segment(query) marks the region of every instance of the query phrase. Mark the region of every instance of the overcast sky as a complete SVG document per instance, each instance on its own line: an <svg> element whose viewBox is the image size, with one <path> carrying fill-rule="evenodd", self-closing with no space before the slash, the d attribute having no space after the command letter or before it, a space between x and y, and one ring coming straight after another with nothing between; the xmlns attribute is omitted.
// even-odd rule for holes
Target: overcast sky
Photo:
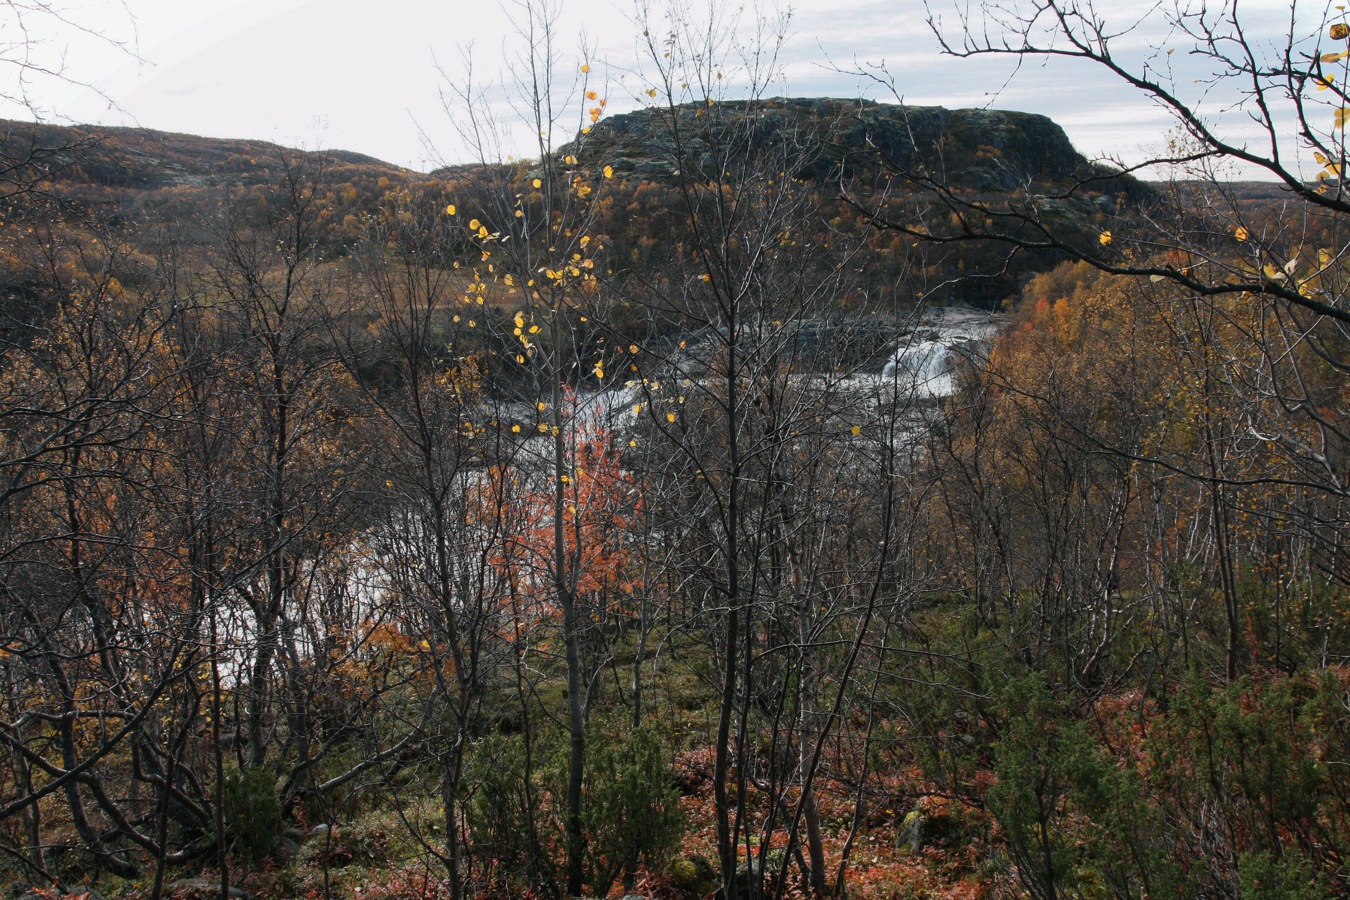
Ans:
<svg viewBox="0 0 1350 900"><path fill-rule="evenodd" d="M457 127L466 120L460 107L447 114L442 99L464 83L465 59L472 59L475 80L483 83L520 69L519 4L485 0L56 0L67 22L30 14L28 32L44 39L33 59L51 68L63 67L65 79L34 79L28 83L27 103L48 121L129 125L221 137L258 138L294 146L353 150L417 169L468 158ZM1165 145L1172 122L1148 101L1085 64L1025 61L1016 72L1011 59L958 60L942 55L917 0L802 0L794 5L772 95L896 98L855 71L882 65L907 104L1014 109L1043 113L1061 123L1078 149L1091 157L1113 156L1132 162ZM633 5L562 0L557 13L561 72L571 84L583 45L591 49L593 84L610 100L609 113L630 108L642 99L644 67ZM1121 39L1118 47L1140 59L1170 40L1158 22ZM1288 23L1289 6L1257 0L1242 7L1255 31ZM23 0L7 1L0 12L0 61L14 59L14 22L4 20ZM33 114L12 99L17 92L12 65L1 71L10 101L0 107L0 117L31 118ZM508 152L534 157L527 130L515 129ZM748 78L734 63L727 68L728 95L735 96ZM502 93L490 92L486 107L510 116ZM747 10L739 22L747 41L755 15ZM1125 16L1133 0L1113 0L1109 8ZM1184 43L1168 62L1190 65Z"/></svg>

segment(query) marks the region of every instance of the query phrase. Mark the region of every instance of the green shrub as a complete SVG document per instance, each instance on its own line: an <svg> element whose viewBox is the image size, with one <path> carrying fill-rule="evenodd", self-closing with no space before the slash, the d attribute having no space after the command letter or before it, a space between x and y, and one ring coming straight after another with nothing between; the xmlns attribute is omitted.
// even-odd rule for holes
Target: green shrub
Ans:
<svg viewBox="0 0 1350 900"><path fill-rule="evenodd" d="M998 697L1003 728L994 750L996 782L988 794L989 807L1001 826L1020 880L1032 896L1173 896L1178 875L1171 847L1162 839L1163 821L1146 797L1141 779L1129 765L1124 766L1102 745L1064 699L1057 698L1039 673L1011 679Z"/></svg>
<svg viewBox="0 0 1350 900"><path fill-rule="evenodd" d="M1306 857L1296 854L1278 855L1262 851L1240 856L1238 863L1240 895L1244 900L1319 900L1335 895Z"/></svg>
<svg viewBox="0 0 1350 900"><path fill-rule="evenodd" d="M620 875L629 883L641 863L654 870L663 869L680 840L684 826L670 754L651 731L641 727L624 736L612 735L590 742L582 822L587 834L587 858L591 891L602 897Z"/></svg>
<svg viewBox="0 0 1350 900"><path fill-rule="evenodd" d="M223 815L227 836L235 851L258 865L274 853L281 828L280 804L277 796L275 776L265 767L243 769L227 776L222 789Z"/></svg>
<svg viewBox="0 0 1350 900"><path fill-rule="evenodd" d="M467 757L463 784L467 799L463 804L472 846L472 858L480 868L480 882L500 891L521 878L531 883L539 880L549 860L536 842L540 793L536 781L539 776L532 766L527 767L526 748L523 737L492 734L476 741Z"/></svg>

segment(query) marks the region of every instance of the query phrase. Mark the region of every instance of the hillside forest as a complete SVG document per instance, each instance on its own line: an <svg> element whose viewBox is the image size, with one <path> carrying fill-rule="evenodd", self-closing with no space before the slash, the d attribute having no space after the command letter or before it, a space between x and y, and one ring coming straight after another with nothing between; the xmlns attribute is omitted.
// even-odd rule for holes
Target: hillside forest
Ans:
<svg viewBox="0 0 1350 900"><path fill-rule="evenodd" d="M542 43L528 104L539 152L525 159L498 154L493 121L460 94L479 160L419 174L358 155L134 130L4 122L0 187L0 881L10 896L140 898L1042 898L1315 898L1350 895L1350 316L1343 80L1350 30L1341 7L1299 11L1275 49L1247 40L1237 12L1174 7L1183 52L1201 52L1244 98L1229 109L1270 139L1237 144L1204 105L1149 68L1128 69L1096 18L1053 0L1054 17L964 21L944 44L954 54L1058 52L1115 72L1173 113L1179 136L1150 178L1081 157L1050 119L1020 113L774 96L771 79L727 89L736 61L712 33L651 23L652 71L632 112L609 113L610 83ZM1261 183L1224 177L1232 160L1261 170Z"/></svg>

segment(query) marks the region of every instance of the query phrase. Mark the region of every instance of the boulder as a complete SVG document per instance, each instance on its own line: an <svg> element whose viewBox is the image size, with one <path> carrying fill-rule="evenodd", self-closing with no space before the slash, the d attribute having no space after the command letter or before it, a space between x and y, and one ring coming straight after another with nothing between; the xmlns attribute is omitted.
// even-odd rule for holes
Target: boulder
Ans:
<svg viewBox="0 0 1350 900"><path fill-rule="evenodd" d="M671 863L669 869L673 886L685 897L701 897L716 889L718 882L715 868L704 858L697 854L678 858Z"/></svg>

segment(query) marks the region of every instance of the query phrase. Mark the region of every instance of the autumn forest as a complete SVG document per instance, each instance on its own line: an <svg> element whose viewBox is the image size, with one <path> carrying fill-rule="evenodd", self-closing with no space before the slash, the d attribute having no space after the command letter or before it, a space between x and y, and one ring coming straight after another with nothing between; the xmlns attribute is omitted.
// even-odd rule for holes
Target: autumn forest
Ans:
<svg viewBox="0 0 1350 900"><path fill-rule="evenodd" d="M446 89L476 160L420 174L359 155L124 129L0 122L0 881L9 896L164 898L1101 898L1350 896L1350 202L1343 184L1350 30L1341 7L1299 10L1275 45L1249 40L1238 12L1172 7L1185 51L1203 54L1264 141L1232 141L1208 99L1112 54L1112 34L1077 5L1050 0L1051 19L992 6L940 37L953 55L1059 53L1115 73L1173 115L1177 137L1147 171L1088 160L1042 115L778 96L741 47L673 20L648 25L652 76L638 88L563 52L541 6L522 6L536 36L514 109L540 137L531 155L501 153L502 130L470 84Z"/></svg>

